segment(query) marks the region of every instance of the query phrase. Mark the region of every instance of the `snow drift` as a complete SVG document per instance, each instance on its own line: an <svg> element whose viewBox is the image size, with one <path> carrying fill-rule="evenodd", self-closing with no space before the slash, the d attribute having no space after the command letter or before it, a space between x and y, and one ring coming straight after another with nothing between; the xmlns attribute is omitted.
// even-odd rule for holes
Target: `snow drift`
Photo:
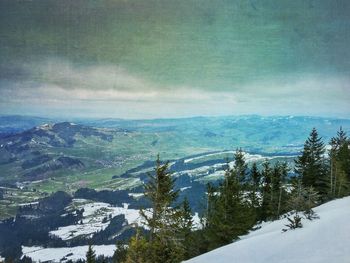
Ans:
<svg viewBox="0 0 350 263"><path fill-rule="evenodd" d="M271 222L264 223L261 228L244 236L238 241L189 260L185 263L233 263L237 262L252 263L266 262L273 263L328 263L332 262L343 263L350 263L350 197L345 198L332 201L315 208L314 211L321 217L312 221L305 219L302 220L303 227L295 230L289 230L283 233L282 229L286 229L287 219L283 219Z"/></svg>

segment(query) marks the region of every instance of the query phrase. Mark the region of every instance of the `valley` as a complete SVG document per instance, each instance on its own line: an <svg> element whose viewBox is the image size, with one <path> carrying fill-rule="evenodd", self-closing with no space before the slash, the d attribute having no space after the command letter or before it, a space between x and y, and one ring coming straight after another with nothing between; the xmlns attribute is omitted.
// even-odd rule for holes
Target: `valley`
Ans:
<svg viewBox="0 0 350 263"><path fill-rule="evenodd" d="M207 183L218 184L224 177L225 169L234 165L233 156L236 149L242 148L249 170L254 161L260 169L266 160L273 164L277 162L286 162L289 169L289 176L293 175L294 160L298 156L310 127L317 126L327 142L341 124L345 130L350 130L350 120L344 120L307 117L271 117L243 116L239 117L223 117L138 121L116 120L81 120L74 122L56 122L47 119L28 130L22 118L17 128L15 121L4 127L0 140L0 220L0 233L16 232L11 241L11 245L4 251L5 255L20 255L18 249L31 256L44 258L43 254L55 251L66 260L75 259L90 239L96 246L96 251L108 249L107 254L111 254L116 242L130 238L135 232L135 224L142 226L138 209L151 207L143 192L143 186L148 180L148 174L153 172L157 155L164 161L168 161L170 170L175 180L175 189L179 191L178 205L186 198L189 202L196 228L200 226L199 219L206 206L205 194ZM28 232L28 228L39 224L40 228ZM0 239L0 246L6 241ZM48 245L48 251L42 248Z"/></svg>
<svg viewBox="0 0 350 263"><path fill-rule="evenodd" d="M264 159L276 160L286 160L291 163L302 148L303 140L312 127L318 127L321 135L328 141L341 124L346 129L350 129L350 121L342 119L329 119L313 117L264 117L252 115L251 116L204 117L181 119L131 120L109 119L94 120L90 119L75 119L70 122L57 122L53 119L19 116L0 116L1 123L0 128L0 184L4 197L0 201L1 212L0 218L6 218L14 215L19 204L34 201L56 191L62 190L72 194L80 188L90 188L98 190L125 190L141 186L148 172L152 170L158 153L163 160L170 160L173 175L182 178L190 177L189 182L194 181L204 184L209 181L214 181L222 177L224 166L232 160L234 149L241 148L246 152L247 161L257 161L261 163ZM33 123L37 126L28 129Z"/></svg>

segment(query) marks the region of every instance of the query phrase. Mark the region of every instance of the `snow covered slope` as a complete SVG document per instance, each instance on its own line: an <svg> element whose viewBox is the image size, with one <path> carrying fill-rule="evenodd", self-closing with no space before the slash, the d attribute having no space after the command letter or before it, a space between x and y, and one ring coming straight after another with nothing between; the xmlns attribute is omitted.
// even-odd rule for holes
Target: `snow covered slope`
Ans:
<svg viewBox="0 0 350 263"><path fill-rule="evenodd" d="M333 262L340 263L350 263L350 197L336 200L322 205L314 209L321 218L311 221L303 219L303 228L292 230L282 233L282 230L287 223L287 219L282 219L277 221L266 223L261 228L242 237L241 240L197 257L187 261L187 263L233 263L237 262L252 263L261 263L265 262L274 263L329 263Z"/></svg>
<svg viewBox="0 0 350 263"><path fill-rule="evenodd" d="M96 232L104 230L110 223L111 218L113 218L118 215L124 215L126 220L127 220L128 224L132 224L136 222L142 226L142 224L138 209L132 209L128 208L128 204L124 204L124 207L119 207L113 206L107 203L99 202L94 202L90 200L84 199L73 199L73 202L67 207L65 209L66 212L72 212L83 209L83 217L81 221L75 224L62 227L60 227L56 230L50 231L50 235L58 237L64 240L68 240L80 236L91 236Z"/></svg>
<svg viewBox="0 0 350 263"><path fill-rule="evenodd" d="M66 262L70 260L75 261L86 258L86 253L88 250L88 246L67 247L57 248L30 247L22 246L23 257L24 256L30 257L34 262ZM93 250L94 250L97 256L103 255L107 257L112 257L116 248L116 245L99 245L93 246Z"/></svg>

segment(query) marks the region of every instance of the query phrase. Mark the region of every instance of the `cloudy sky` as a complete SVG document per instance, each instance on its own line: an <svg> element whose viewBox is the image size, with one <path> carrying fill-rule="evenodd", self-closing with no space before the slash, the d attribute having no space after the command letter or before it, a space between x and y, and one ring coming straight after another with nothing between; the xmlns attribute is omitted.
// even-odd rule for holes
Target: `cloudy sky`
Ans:
<svg viewBox="0 0 350 263"><path fill-rule="evenodd" d="M309 115L343 117L350 117L350 2L345 0L153 0L1 0L0 8L0 114L20 114L44 116L145 118L249 114L276 115Z"/></svg>

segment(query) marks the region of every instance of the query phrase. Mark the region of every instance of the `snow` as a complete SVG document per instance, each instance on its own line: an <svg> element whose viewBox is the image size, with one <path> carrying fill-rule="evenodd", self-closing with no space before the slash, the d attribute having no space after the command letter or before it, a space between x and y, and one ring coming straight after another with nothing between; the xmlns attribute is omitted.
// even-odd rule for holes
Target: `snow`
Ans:
<svg viewBox="0 0 350 263"><path fill-rule="evenodd" d="M198 213L196 212L193 216L193 221L192 228L193 230L197 230L202 228L202 224Z"/></svg>
<svg viewBox="0 0 350 263"><path fill-rule="evenodd" d="M50 130L52 127L52 125L50 124L45 123L45 124L35 127L35 130Z"/></svg>
<svg viewBox="0 0 350 263"><path fill-rule="evenodd" d="M65 262L69 260L77 261L77 260L86 258L86 253L88 249L88 245L84 246L70 247L52 248L30 247L22 246L23 256L27 256L31 258L35 262L51 261L56 262ZM112 257L116 248L116 245L100 245L96 246L93 246L93 250L94 250L97 256L103 255L108 257Z"/></svg>
<svg viewBox="0 0 350 263"><path fill-rule="evenodd" d="M180 188L180 191L184 191L188 189L191 189L193 187L191 186L186 186L188 187L184 187Z"/></svg>
<svg viewBox="0 0 350 263"><path fill-rule="evenodd" d="M22 207L24 206L37 205L40 203L37 201L33 202L23 203L17 204Z"/></svg>
<svg viewBox="0 0 350 263"><path fill-rule="evenodd" d="M141 218L140 220L139 210L133 209L128 209L128 204L124 204L124 207L114 207L107 203L99 202L92 202L88 200L82 199L74 199L73 204L69 206L65 209L67 212L71 212L77 209L79 210L84 209L82 223L61 227L56 230L50 231L50 235L56 236L64 240L68 240L82 235L87 236L91 236L92 234L105 229L110 223L110 215L112 219L116 216L123 214L129 225L130 224L137 223L142 226Z"/></svg>
<svg viewBox="0 0 350 263"><path fill-rule="evenodd" d="M201 178L201 180L209 180L218 179L222 177L222 179L225 175L225 171L223 170L218 170L220 171L216 171L207 175L207 176Z"/></svg>
<svg viewBox="0 0 350 263"><path fill-rule="evenodd" d="M247 152L243 152L246 162L253 162L261 160L269 159L280 158L287 157L285 156L265 156L258 154L251 154ZM235 151L225 151L221 152L217 152L203 155L187 159L184 160L184 163L188 163L202 159L213 156L221 155L226 154L226 155L229 154L233 156L235 153ZM295 157L297 156L293 156L291 157Z"/></svg>
<svg viewBox="0 0 350 263"><path fill-rule="evenodd" d="M241 237L239 241L217 249L187 261L187 263L228 263L235 262L254 263L258 262L281 263L327 263L331 262L346 263L350 262L350 205L350 197L345 198L332 201L315 208L314 210L321 218L311 221L304 219L302 220L303 228L288 231L283 233L282 231L287 223L287 219L283 219L271 222L264 223L261 228L246 235Z"/></svg>
<svg viewBox="0 0 350 263"><path fill-rule="evenodd" d="M128 193L128 195L136 199L141 197L144 196L144 193Z"/></svg>
<svg viewBox="0 0 350 263"><path fill-rule="evenodd" d="M186 159L185 158L184 163L187 163L202 159L207 157L219 155L224 154L234 153L234 151L226 151L222 152L218 152L206 154L191 158Z"/></svg>
<svg viewBox="0 0 350 263"><path fill-rule="evenodd" d="M228 163L222 162L224 163L219 163L212 165L205 165L192 169L180 171L173 174L176 178L182 175L187 175L193 177L203 177L199 180L210 180L217 179L221 177L224 177L225 173L224 169ZM295 157L297 156L284 156L280 155L272 156L265 156L258 154L251 154L244 151L244 157L247 163L251 163L259 161L276 159L277 158ZM225 154L231 153L233 157L234 151L223 151L225 152L213 153L199 156L184 160L184 163L189 163L209 156ZM230 161L228 164L231 170L234 166L234 161Z"/></svg>

